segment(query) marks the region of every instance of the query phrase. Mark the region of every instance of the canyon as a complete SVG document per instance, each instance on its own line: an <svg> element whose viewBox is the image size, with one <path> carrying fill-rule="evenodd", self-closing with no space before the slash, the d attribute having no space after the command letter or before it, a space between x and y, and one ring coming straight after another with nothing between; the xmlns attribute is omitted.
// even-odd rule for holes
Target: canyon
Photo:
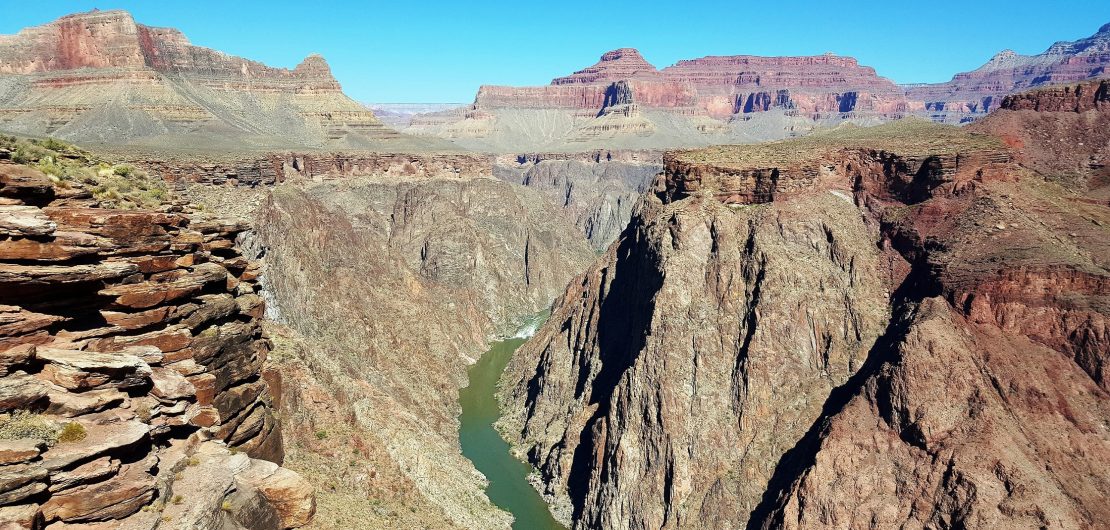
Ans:
<svg viewBox="0 0 1110 530"><path fill-rule="evenodd" d="M1110 411L1110 81L1104 79L1109 27L1036 56L1002 53L982 68L941 84L900 86L849 56L707 56L656 69L633 47L607 51L597 63L537 87L481 86L471 105L382 105L385 121L346 95L321 55L288 70L194 45L178 30L140 25L128 12L94 10L0 37L0 132L0 196L0 529L444 528L1100 528L1109 519Z"/></svg>

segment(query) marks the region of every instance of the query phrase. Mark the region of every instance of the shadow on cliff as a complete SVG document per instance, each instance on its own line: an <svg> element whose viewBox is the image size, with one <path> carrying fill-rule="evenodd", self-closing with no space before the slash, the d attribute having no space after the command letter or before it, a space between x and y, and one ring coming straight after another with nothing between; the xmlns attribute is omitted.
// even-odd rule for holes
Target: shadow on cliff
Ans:
<svg viewBox="0 0 1110 530"><path fill-rule="evenodd" d="M616 250L617 259L611 268L602 269L598 289L596 346L601 364L592 380L588 354L579 356L579 374L574 395L580 398L589 387L588 403L597 405L597 409L585 425L574 453L567 483L567 490L572 502L574 520L588 527L596 527L600 521L581 521L599 453L604 455L599 473L599 483L609 482L609 453L604 446L608 443L605 433L609 432L608 417L616 398L613 394L622 378L644 348L654 310L655 295L662 286L663 276L657 262L658 254L636 228L643 224L633 220L621 235ZM534 400L538 387L529 384L529 399Z"/></svg>
<svg viewBox="0 0 1110 530"><path fill-rule="evenodd" d="M862 393L870 380L879 375L884 366L900 363L899 346L914 321L921 301L941 294L941 286L924 257L920 256L915 262L909 274L891 296L892 315L887 328L870 349L864 363L857 372L843 384L833 389L824 403L821 413L797 444L781 456L760 502L751 512L746 530L765 530L783 527L782 512L791 490L807 469L814 465L823 437L831 419L843 410L852 398ZM889 410L881 410L882 416L890 422L893 413ZM914 433L903 433L903 438L913 438Z"/></svg>

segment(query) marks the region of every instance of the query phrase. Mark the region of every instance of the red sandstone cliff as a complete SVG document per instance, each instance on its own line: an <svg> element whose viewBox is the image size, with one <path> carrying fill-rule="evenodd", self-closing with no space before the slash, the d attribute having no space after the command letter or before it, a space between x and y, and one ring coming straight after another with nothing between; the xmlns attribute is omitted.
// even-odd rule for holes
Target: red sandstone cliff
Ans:
<svg viewBox="0 0 1110 530"><path fill-rule="evenodd" d="M624 48L605 53L598 63L568 76L556 78L546 87L510 87L482 86L476 99L476 107L570 108L600 111L605 102L605 95L613 83L626 80L632 88L630 101L645 107L722 117L777 108L808 114L863 112L894 115L905 112L907 108L900 89L889 80L879 77L872 68L860 66L854 58L829 55L807 57L713 56L680 62L658 71L634 49Z"/></svg>

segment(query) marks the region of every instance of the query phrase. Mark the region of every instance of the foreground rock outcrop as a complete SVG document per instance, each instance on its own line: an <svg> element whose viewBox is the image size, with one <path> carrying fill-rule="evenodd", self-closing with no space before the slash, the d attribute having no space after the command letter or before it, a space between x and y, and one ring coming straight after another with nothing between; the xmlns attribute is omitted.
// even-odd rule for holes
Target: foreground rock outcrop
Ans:
<svg viewBox="0 0 1110 530"><path fill-rule="evenodd" d="M503 431L539 471L542 489L574 528L929 528L933 527L1096 528L1110 516L1102 499L1110 489L1103 470L1110 462L1110 402L1104 370L1110 314L1110 214L1105 203L1085 199L1091 190L1066 186L1017 163L1021 158L999 137L909 121L869 129L846 128L789 142L669 154L653 192L644 197L626 231L588 271L574 280L537 336L518 351L505 374ZM1044 112L1046 123L1065 118Z"/></svg>
<svg viewBox="0 0 1110 530"><path fill-rule="evenodd" d="M181 204L168 203L159 209L109 209L80 183L54 180L36 169L0 160L0 511L0 524L7 528L112 528L295 528L308 523L314 511L313 488L295 473L280 467L284 454L281 432L261 370L271 346L260 327L265 304L254 286L261 269L238 252L235 238L247 227L184 212Z"/></svg>
<svg viewBox="0 0 1110 530"><path fill-rule="evenodd" d="M174 29L139 25L127 11L95 11L63 17L53 22L0 37L0 129L32 135L48 135L89 144L123 145L165 149L230 150L295 147L366 148L373 146L412 147L429 142L410 142L378 121L369 110L344 95L324 58L312 54L292 70L277 68L190 44L186 36Z"/></svg>

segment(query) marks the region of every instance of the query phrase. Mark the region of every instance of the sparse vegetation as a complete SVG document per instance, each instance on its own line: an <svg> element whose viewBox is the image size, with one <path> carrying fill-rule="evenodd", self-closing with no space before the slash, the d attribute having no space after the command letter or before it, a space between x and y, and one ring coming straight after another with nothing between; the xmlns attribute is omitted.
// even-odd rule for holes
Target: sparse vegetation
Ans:
<svg viewBox="0 0 1110 530"><path fill-rule="evenodd" d="M23 411L19 411L7 416L6 418L0 417L0 439L7 440L13 440L26 438L39 440L48 444L52 445L58 441L60 430L58 424L41 415Z"/></svg>
<svg viewBox="0 0 1110 530"><path fill-rule="evenodd" d="M87 436L87 430L82 424L75 422L67 422L62 428L58 435L57 440L60 443L74 443L84 440Z"/></svg>
<svg viewBox="0 0 1110 530"><path fill-rule="evenodd" d="M328 438L328 433L324 430L320 430L316 431L315 435L318 440L323 440Z"/></svg>
<svg viewBox="0 0 1110 530"><path fill-rule="evenodd" d="M184 501L184 499L182 495L174 495L171 502L175 505L181 505Z"/></svg>
<svg viewBox="0 0 1110 530"><path fill-rule="evenodd" d="M169 192L164 182L131 165L125 164L114 165L96 159L90 154L74 146L53 138L29 139L0 135L0 149L10 150L12 161L34 167L50 177L58 187L65 189L77 187L85 188L105 207L127 209L158 207L169 198Z"/></svg>
<svg viewBox="0 0 1110 530"><path fill-rule="evenodd" d="M680 152L675 155L678 160L741 169L790 165L797 162L818 159L820 154L845 149L870 149L895 153L907 156L937 155L1004 148L1004 143L992 136L972 133L961 127L937 124L925 119L907 118L877 126L865 127L847 124L799 138L758 144L717 146Z"/></svg>

